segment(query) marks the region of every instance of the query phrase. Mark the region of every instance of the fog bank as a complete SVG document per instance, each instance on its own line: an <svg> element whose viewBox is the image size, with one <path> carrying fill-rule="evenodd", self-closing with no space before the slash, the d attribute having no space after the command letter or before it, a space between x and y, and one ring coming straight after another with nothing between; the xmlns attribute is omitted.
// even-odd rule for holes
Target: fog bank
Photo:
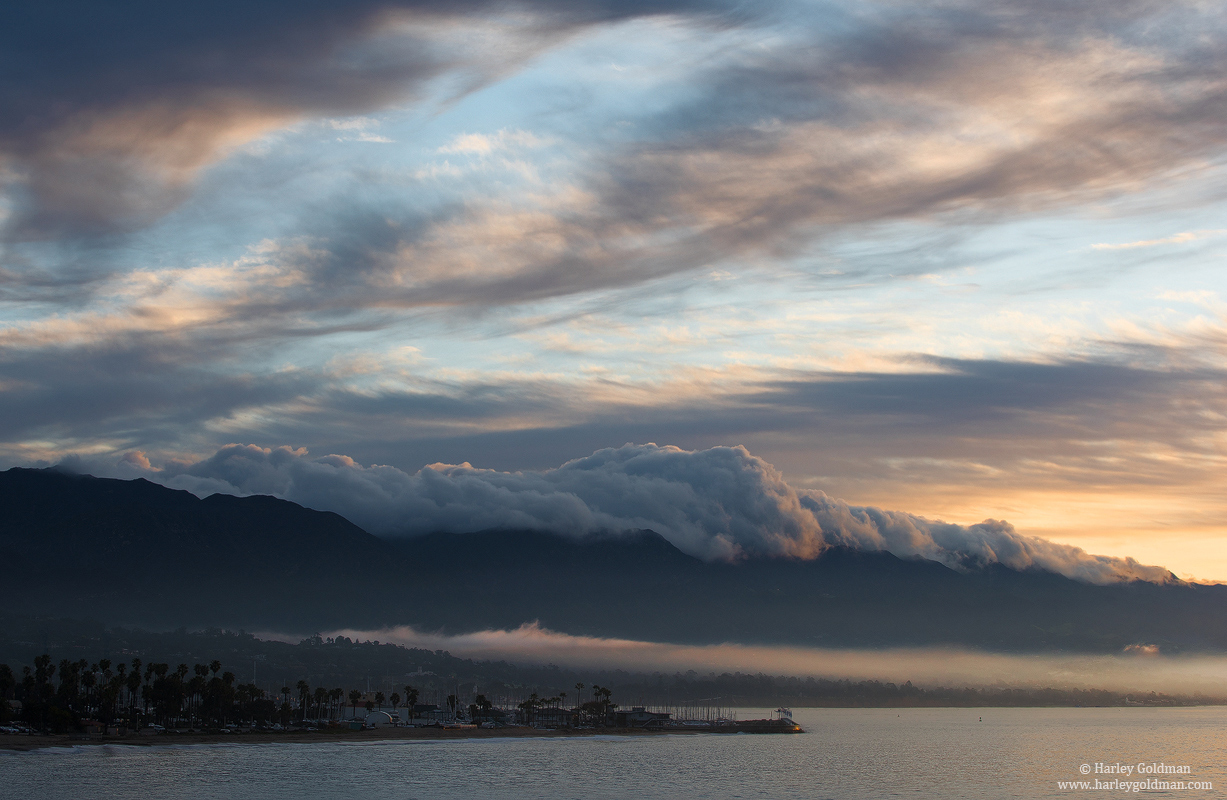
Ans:
<svg viewBox="0 0 1227 800"><path fill-rule="evenodd" d="M573 536L643 529L654 530L684 552L707 560L767 556L813 558L832 545L934 560L957 569L997 563L1016 569L1038 568L1095 584L1134 579L1164 581L1173 578L1168 570L1129 559L1092 555L1079 548L1018 533L1008 522L990 519L971 525L947 523L902 512L852 505L820 492L794 489L776 468L739 446L694 451L648 444L603 449L548 470L506 472L460 465L432 464L412 474L390 466L364 466L343 455L311 456L304 448L268 448L238 444L225 446L206 459L154 467L143 458L128 460L129 472L203 496L214 493L275 495L315 509L337 512L370 532L387 537L443 532L463 533L496 528L532 529Z"/></svg>
<svg viewBox="0 0 1227 800"><path fill-rule="evenodd" d="M739 672L821 678L907 682L923 687L1097 688L1125 692L1201 693L1213 696L1227 695L1227 656L1162 655L1154 648L1140 647L1119 655L1017 655L942 648L899 648L879 650L848 650L730 644L700 646L576 636L551 631L533 623L511 630L491 630L455 635L419 631L406 626L373 630L342 629L325 634L449 652L460 657L605 670L621 669L631 672Z"/></svg>

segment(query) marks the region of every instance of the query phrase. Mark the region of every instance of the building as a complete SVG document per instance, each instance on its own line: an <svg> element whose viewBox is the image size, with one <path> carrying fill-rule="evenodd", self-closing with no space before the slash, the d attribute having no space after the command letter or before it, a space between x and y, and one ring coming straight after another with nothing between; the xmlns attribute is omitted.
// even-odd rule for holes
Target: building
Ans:
<svg viewBox="0 0 1227 800"><path fill-rule="evenodd" d="M651 712L639 705L628 710L618 709L613 714L615 727L629 728L649 726L653 722L660 724L668 721L672 718L670 713Z"/></svg>
<svg viewBox="0 0 1227 800"><path fill-rule="evenodd" d="M415 704L412 709L412 713L407 715L411 721L418 722L427 722L427 723L443 721L448 715L436 704Z"/></svg>
<svg viewBox="0 0 1227 800"><path fill-rule="evenodd" d="M567 709L550 706L544 706L533 711L531 722L535 727L542 727L551 728L572 726L573 722L574 712Z"/></svg>
<svg viewBox="0 0 1227 800"><path fill-rule="evenodd" d="M365 726L369 728L379 728L390 727L394 725L394 721L392 717L389 713L381 711L374 711L366 715L365 720Z"/></svg>

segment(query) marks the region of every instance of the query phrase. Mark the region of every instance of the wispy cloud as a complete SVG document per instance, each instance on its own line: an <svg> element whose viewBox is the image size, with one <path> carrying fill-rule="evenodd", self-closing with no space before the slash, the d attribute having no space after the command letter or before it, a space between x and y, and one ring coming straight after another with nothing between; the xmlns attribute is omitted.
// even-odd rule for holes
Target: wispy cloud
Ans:
<svg viewBox="0 0 1227 800"><path fill-rule="evenodd" d="M1122 250L1152 247L1169 244L1181 244L1208 238L1220 236L1227 233L1227 229L1214 229L1182 232L1168 237L1120 243L1097 243L1090 246L1096 250Z"/></svg>
<svg viewBox="0 0 1227 800"><path fill-rule="evenodd" d="M493 134L468 133L458 135L448 144L438 148L438 152L448 154L460 154L486 156L496 152L516 148L531 148L540 147L548 142L528 131L503 129Z"/></svg>
<svg viewBox="0 0 1227 800"><path fill-rule="evenodd" d="M427 0L363 0L315 5L309 11L294 3L267 2L256 8L221 2L169 17L150 16L140 3L115 3L102 10L79 8L65 15L52 3L7 16L0 35L15 72L4 88L0 116L0 154L14 166L3 183L17 203L5 226L6 238L22 240L109 234L149 226L186 198L201 170L261 135L307 118L362 113L421 97L429 83L445 75L459 76L465 92L509 71L578 28L646 14L720 12L719 4L661 3L652 5L524 3L520 15L497 14L499 4L475 0L442 6Z"/></svg>
<svg viewBox="0 0 1227 800"><path fill-rule="evenodd" d="M328 126L336 131L342 132L343 135L337 137L337 141L349 141L379 143L394 143L393 139L373 132L381 125L378 120L366 117L344 119L326 121Z"/></svg>

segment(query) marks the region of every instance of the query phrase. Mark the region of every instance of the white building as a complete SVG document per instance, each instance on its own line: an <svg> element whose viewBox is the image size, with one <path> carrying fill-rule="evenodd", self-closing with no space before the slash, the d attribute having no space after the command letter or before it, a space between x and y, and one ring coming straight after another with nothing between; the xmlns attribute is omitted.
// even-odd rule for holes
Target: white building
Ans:
<svg viewBox="0 0 1227 800"><path fill-rule="evenodd" d="M381 711L373 711L365 716L365 726L371 728L379 728L392 726L394 722L392 717L389 713Z"/></svg>

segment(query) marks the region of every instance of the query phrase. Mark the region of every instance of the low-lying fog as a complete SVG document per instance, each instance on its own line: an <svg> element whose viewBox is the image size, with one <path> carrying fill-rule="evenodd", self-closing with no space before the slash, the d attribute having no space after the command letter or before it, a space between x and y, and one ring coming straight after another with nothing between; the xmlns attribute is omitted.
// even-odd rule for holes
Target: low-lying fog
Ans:
<svg viewBox="0 0 1227 800"><path fill-rule="evenodd" d="M878 650L839 650L785 646L721 645L686 645L566 635L530 623L513 630L491 630L455 635L422 632L406 626L376 630L336 630L326 635L378 641L433 650L445 650L456 656L521 663L549 663L576 668L622 669L633 672L734 672L876 680L900 683L910 680L918 686L991 686L1081 688L1174 693L1200 693L1227 697L1227 655L1166 655L1151 647L1138 647L1117 655L1053 654L1025 655L938 648L901 648Z"/></svg>

